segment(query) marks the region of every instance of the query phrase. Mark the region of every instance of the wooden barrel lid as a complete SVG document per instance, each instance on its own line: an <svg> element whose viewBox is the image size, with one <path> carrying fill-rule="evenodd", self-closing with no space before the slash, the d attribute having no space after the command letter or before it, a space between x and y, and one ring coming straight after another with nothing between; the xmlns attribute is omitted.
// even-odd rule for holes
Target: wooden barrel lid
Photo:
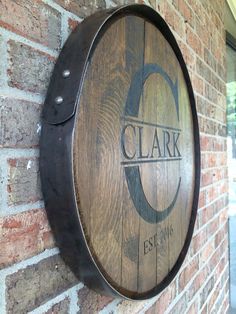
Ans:
<svg viewBox="0 0 236 314"><path fill-rule="evenodd" d="M65 259L76 273L74 260L77 255L83 260L82 266L77 265L80 278L90 283L94 280L86 280L95 272L105 284L99 283L98 288L112 291L123 297L134 299L142 299L150 297L161 291L174 277L183 262L191 239L196 215L199 185L200 153L197 117L192 89L186 66L176 42L168 27L159 15L149 7L133 5L98 14L84 22L83 31L92 27L96 28L95 20L99 20L100 27L88 43L83 43L81 25L73 36L80 37L79 50L84 51L89 46L80 71L70 63L69 70L72 76L65 79L69 83L75 84L76 98L57 108L58 97L64 98L58 87L64 81L60 77L70 52L67 43L56 66L47 97L44 114L45 120L41 142L41 171L45 197L52 226L62 250L66 251L62 233L65 237L77 239L83 243L83 249L76 239L71 252L65 252ZM60 178L53 188L62 193L63 178L69 177L72 192L67 192L70 206L59 205L65 201L49 191L49 176L52 183L60 166ZM57 160L59 152L63 154L63 161L59 160L54 172L49 175L45 170L49 162L45 159ZM54 150L43 144L51 131L55 147L62 145L65 151ZM73 232L62 226L61 219L66 224L71 224ZM70 44L78 47L78 41L69 40ZM96 271L89 271L92 263ZM81 255L81 251L86 251L87 257ZM58 204L57 214L53 202ZM80 236L76 234L80 228Z"/></svg>

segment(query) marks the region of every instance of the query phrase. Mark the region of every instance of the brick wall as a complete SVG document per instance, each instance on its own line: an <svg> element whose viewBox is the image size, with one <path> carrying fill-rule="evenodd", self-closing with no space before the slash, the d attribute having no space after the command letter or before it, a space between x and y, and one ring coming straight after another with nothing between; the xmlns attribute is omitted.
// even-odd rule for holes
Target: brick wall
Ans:
<svg viewBox="0 0 236 314"><path fill-rule="evenodd" d="M72 313L165 313L226 313L228 308L228 280L227 179L226 133L225 68L225 33L223 21L224 0L150 0L149 4L163 16L173 31L180 46L190 73L196 99L201 134L202 168L199 208L193 239L185 262L172 284L159 296L144 302L129 302L102 296L88 289L76 279L60 258L58 250L55 246L45 212L40 186L38 164L40 127L40 113L54 63L64 42L71 30L86 16L97 10L123 3L123 0L97 0L89 2L78 0L0 0L0 170L0 313Z"/></svg>

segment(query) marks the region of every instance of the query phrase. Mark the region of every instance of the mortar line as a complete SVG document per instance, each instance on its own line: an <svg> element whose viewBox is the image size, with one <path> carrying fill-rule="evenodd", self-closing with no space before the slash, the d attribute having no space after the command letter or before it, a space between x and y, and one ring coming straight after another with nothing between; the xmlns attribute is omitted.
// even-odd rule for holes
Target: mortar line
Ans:
<svg viewBox="0 0 236 314"><path fill-rule="evenodd" d="M1 151L0 160L4 160L18 158L35 158L39 157L39 148L10 148L0 147Z"/></svg>
<svg viewBox="0 0 236 314"><path fill-rule="evenodd" d="M113 311L119 304L120 302L121 304L121 300L117 299L114 300L107 305L106 307L99 311L99 314L106 314L117 313Z"/></svg>
<svg viewBox="0 0 236 314"><path fill-rule="evenodd" d="M222 126L226 126L226 123L222 122L219 120L213 118L209 118L209 117L199 112L198 113L198 117L200 117L206 119L207 121L211 121L215 123L220 124ZM227 137L225 136L219 136L222 137Z"/></svg>
<svg viewBox="0 0 236 314"><path fill-rule="evenodd" d="M226 238L223 238L223 239L219 244L215 250L214 249L212 253L208 258L206 262L205 260L204 264L203 262L201 266L199 263L200 268L199 266L199 270L201 270L205 267L216 251L222 244L225 239L226 241ZM210 242L211 241L214 236L215 238L215 236L219 230L218 228L217 230L209 239L206 243ZM198 255L199 257L200 260L200 254L203 249L201 248L194 256ZM215 265L215 268L217 265L219 264Z"/></svg>
<svg viewBox="0 0 236 314"><path fill-rule="evenodd" d="M185 293L187 293L188 289L187 287L189 287L192 283L194 280L193 278L196 278L199 273L200 273L202 269L199 269L199 270L195 275L192 279L192 280L188 282L188 284L184 287L186 288L182 290L179 295L178 294L174 300L173 300L165 313L166 314L168 314L174 307ZM187 303L190 304L187 308L185 314L187 311L190 307L196 300L198 297L198 296L204 288L206 286L202 285L197 291L195 295L194 295L191 303ZM210 280L211 273L210 273L205 280L205 283L209 278ZM223 276L223 272L225 271L222 271L220 278ZM220 260L215 267L214 270L220 262ZM187 295L187 300L188 298L188 293ZM227 266L226 264L226 266L225 269ZM215 285L214 286L215 288Z"/></svg>
<svg viewBox="0 0 236 314"><path fill-rule="evenodd" d="M225 273L227 269L226 269L228 266L228 264L226 264L220 275L214 284L214 286L210 293L209 294L207 298L203 304L200 308L200 310L203 308L210 299L213 294L215 290L214 289L221 280L224 275L224 273ZM217 303L217 299L218 300L221 293L224 289L226 282L225 282L223 286L223 287L220 288L219 294L214 303L215 304Z"/></svg>
<svg viewBox="0 0 236 314"><path fill-rule="evenodd" d="M193 233L193 237L197 235L202 231L208 226L210 225L210 223L214 221L214 219L218 218L219 215L224 211L228 209L228 206L224 206L223 208L218 211L215 215L213 215L209 221L208 219L208 222L203 225ZM210 239L209 237L208 240Z"/></svg>
<svg viewBox="0 0 236 314"><path fill-rule="evenodd" d="M59 253L59 252L58 248L55 248L51 249L47 249L43 252L37 255L25 260L18 263L5 268L1 270L0 271L0 313L2 314L6 314L6 277L20 270L24 269L29 266L36 264L42 260L55 255Z"/></svg>
<svg viewBox="0 0 236 314"><path fill-rule="evenodd" d="M207 190L211 187L217 187L220 183L221 185L224 181L228 181L228 178L224 178L222 179L217 181L210 184L206 186L202 186L200 190L201 192L205 190ZM224 193L220 195L223 196L225 194L227 194L227 192ZM207 204L209 205L214 201L212 201ZM214 199L214 200L218 199L218 197Z"/></svg>
<svg viewBox="0 0 236 314"><path fill-rule="evenodd" d="M52 49L47 47L40 43L36 42L21 35L19 35L15 33L0 26L0 35L8 42L9 40L13 40L24 44L42 52L52 57L57 58L58 54L58 52L56 49Z"/></svg>
<svg viewBox="0 0 236 314"><path fill-rule="evenodd" d="M48 311L51 307L60 302L67 297L70 301L71 299L71 295L75 292L79 291L84 285L81 283L78 284L61 293L52 299L42 304L38 307L29 312L28 314L42 314ZM76 313L78 312L73 312L73 314Z"/></svg>
<svg viewBox="0 0 236 314"><path fill-rule="evenodd" d="M61 48L62 48L69 36L69 31L68 27L69 29L68 20L68 16L63 12L61 15Z"/></svg>
<svg viewBox="0 0 236 314"><path fill-rule="evenodd" d="M66 13L67 14L69 18L76 20L79 22L80 22L84 19L83 18L69 11L68 11L61 6L55 3L54 1L50 0L43 0L43 2L56 10L62 14L64 13L64 14Z"/></svg>
<svg viewBox="0 0 236 314"><path fill-rule="evenodd" d="M219 140L220 139L226 141L227 141L227 136L221 136L207 133L200 131L199 134L200 132L200 137L203 136L205 136ZM215 151L210 150L212 151L208 151L206 152L211 152L211 153ZM220 150L220 152L224 152L224 150ZM207 151L202 151L205 152Z"/></svg>
<svg viewBox="0 0 236 314"><path fill-rule="evenodd" d="M23 213L29 211L31 211L39 209L43 209L45 206L44 201L36 201L38 202L23 204L22 205L10 206L6 205L5 210L0 211L0 217L6 217L14 215Z"/></svg>
<svg viewBox="0 0 236 314"><path fill-rule="evenodd" d="M54 248L50 249L46 249L45 251L34 256L25 260L21 261L18 263L7 267L1 270L0 271L0 278L6 278L6 276L10 275L17 272L17 271L25 269L26 267L34 265L45 259L49 257L55 256L55 255L59 254L59 249L57 248Z"/></svg>
<svg viewBox="0 0 236 314"><path fill-rule="evenodd" d="M0 66L2 73L2 80L0 76L0 88L3 87L7 86L8 74L7 75L8 65L8 59L7 46L7 42L5 38L0 34L1 36L0 48L1 54L0 62Z"/></svg>
<svg viewBox="0 0 236 314"><path fill-rule="evenodd" d="M0 185L0 193L1 193L0 197L1 201L0 208L0 217L6 211L7 211L8 204L7 203L7 199L8 193L7 193L8 175L8 167L7 160L2 157L4 156L0 156L0 160L1 166L0 171L1 169L0 178L1 176Z"/></svg>
<svg viewBox="0 0 236 314"><path fill-rule="evenodd" d="M199 268L197 272L191 278L187 285L185 286L185 290L183 290L179 293L183 293L192 283L198 275L207 265L207 264L212 257L215 252L215 249L211 255L210 255L208 259L205 263L201 265L198 263ZM199 251L193 256L192 256L190 261L197 256L200 258L199 253L201 252ZM178 277L180 273L186 267L188 266L186 264L184 268L181 267L177 275ZM218 249L222 244L225 239L225 237L219 244L216 249ZM221 258L220 258L219 262L216 264L213 270L214 271L217 266L220 262ZM218 231L218 229L212 236L212 237L216 235ZM208 275L207 279L209 277Z"/></svg>
<svg viewBox="0 0 236 314"><path fill-rule="evenodd" d="M5 281L5 277L1 276L0 277L0 313L2 314L6 314L6 290Z"/></svg>
<svg viewBox="0 0 236 314"><path fill-rule="evenodd" d="M106 4L106 8L111 8L116 6L116 4L111 0L105 0Z"/></svg>
<svg viewBox="0 0 236 314"><path fill-rule="evenodd" d="M202 210L214 204L214 203L222 198L222 199L228 196L228 192L223 193L222 195L215 198L211 201L200 208L199 206L198 210ZM206 189L205 187L200 191L203 192L207 192L208 188L209 190L209 185ZM228 207L228 203L224 205L224 208Z"/></svg>
<svg viewBox="0 0 236 314"><path fill-rule="evenodd" d="M70 302L69 313L67 314L70 314L79 313L80 307L78 304L78 291L82 289L85 286L83 285L85 284L81 283L76 287L74 288L76 289L72 289L69 294L70 296Z"/></svg>
<svg viewBox="0 0 236 314"><path fill-rule="evenodd" d="M0 97L8 98L13 99L18 99L33 102L40 104L44 103L45 97L45 95L40 95L42 94L27 92L29 91L22 90L12 87L5 85L7 86L0 86Z"/></svg>

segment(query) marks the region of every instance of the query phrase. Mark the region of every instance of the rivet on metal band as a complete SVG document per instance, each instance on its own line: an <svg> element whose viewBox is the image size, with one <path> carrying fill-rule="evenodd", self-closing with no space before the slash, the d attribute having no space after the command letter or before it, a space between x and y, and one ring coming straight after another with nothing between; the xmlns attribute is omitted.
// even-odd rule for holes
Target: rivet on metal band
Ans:
<svg viewBox="0 0 236 314"><path fill-rule="evenodd" d="M62 74L63 78L68 78L70 75L70 70L66 69L68 70L64 70Z"/></svg>
<svg viewBox="0 0 236 314"><path fill-rule="evenodd" d="M60 96L56 97L55 100L56 104L58 104L58 105L62 103L63 102L63 98Z"/></svg>

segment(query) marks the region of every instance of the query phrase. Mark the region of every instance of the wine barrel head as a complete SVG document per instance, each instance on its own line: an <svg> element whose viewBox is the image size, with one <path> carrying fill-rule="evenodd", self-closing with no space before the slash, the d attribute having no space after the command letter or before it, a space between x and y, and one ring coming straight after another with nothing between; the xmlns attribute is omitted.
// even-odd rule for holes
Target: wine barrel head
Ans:
<svg viewBox="0 0 236 314"><path fill-rule="evenodd" d="M197 211L200 176L200 152L198 124L193 92L187 68L174 36L161 16L149 7L142 5L129 5L99 12L84 20L69 37L57 61L51 80L43 112L40 165L43 192L48 217L63 258L77 276L89 286L101 292L130 299L147 299L159 293L172 281L184 261L192 236Z"/></svg>

